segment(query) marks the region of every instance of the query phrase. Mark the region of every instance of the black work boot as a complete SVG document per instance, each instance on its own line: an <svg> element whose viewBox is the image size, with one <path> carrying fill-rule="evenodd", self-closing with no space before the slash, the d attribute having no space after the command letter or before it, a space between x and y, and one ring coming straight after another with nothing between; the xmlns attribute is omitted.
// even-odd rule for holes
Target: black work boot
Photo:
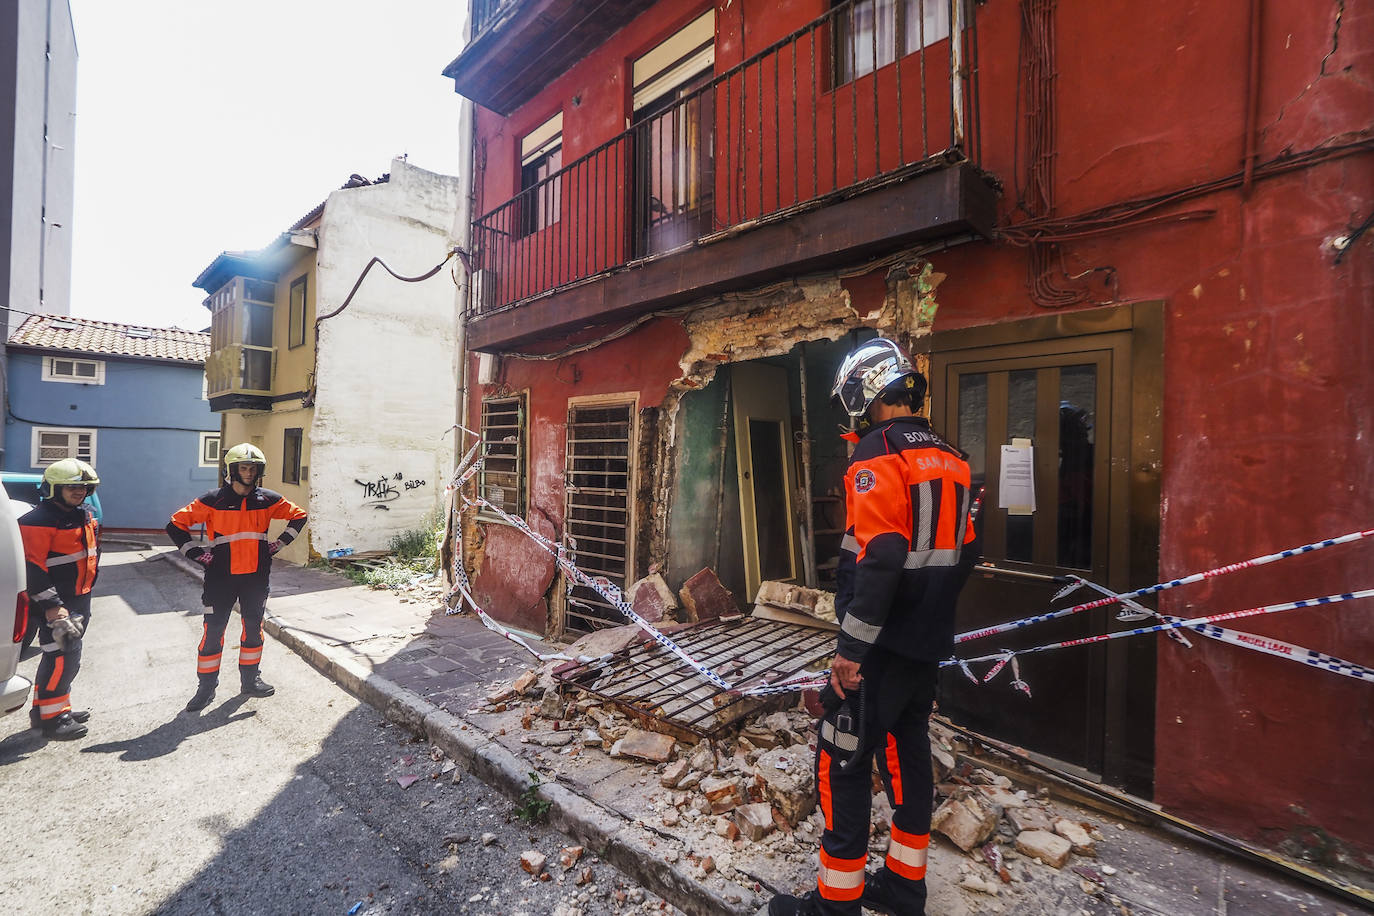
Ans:
<svg viewBox="0 0 1374 916"><path fill-rule="evenodd" d="M767 912L769 916L821 916L822 912L819 905L817 892L813 891L801 897L789 895L777 895L770 900Z"/></svg>
<svg viewBox="0 0 1374 916"><path fill-rule="evenodd" d="M241 693L255 697L263 698L272 696L275 692L275 688L261 679L257 667L241 669Z"/></svg>
<svg viewBox="0 0 1374 916"><path fill-rule="evenodd" d="M187 712L195 712L203 709L211 703L215 696L217 684L217 677L200 676L198 690L185 707Z"/></svg>
<svg viewBox="0 0 1374 916"><path fill-rule="evenodd" d="M87 726L76 721L70 712L65 712L52 719L44 721L41 728L45 737L61 740L71 740L81 738L89 732Z"/></svg>
<svg viewBox="0 0 1374 916"><path fill-rule="evenodd" d="M921 916L924 912L926 893L925 882L905 880L895 875L888 869L884 868L866 876L861 903L864 909L887 916Z"/></svg>
<svg viewBox="0 0 1374 916"><path fill-rule="evenodd" d="M79 723L86 723L90 718L90 714L89 710L77 710L73 709L68 711L72 719ZM32 729L41 729L42 725L42 721L41 716L37 707L31 707L29 715Z"/></svg>

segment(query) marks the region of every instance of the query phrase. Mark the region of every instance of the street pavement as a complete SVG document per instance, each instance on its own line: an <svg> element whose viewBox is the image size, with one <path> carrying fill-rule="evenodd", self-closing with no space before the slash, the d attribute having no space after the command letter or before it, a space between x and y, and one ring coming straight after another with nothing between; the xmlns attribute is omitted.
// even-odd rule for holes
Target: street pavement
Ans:
<svg viewBox="0 0 1374 916"><path fill-rule="evenodd" d="M29 728L26 712L0 718L0 838L0 910L7 914L318 914L322 916L447 913L481 916L603 915L673 911L588 850L568 869L558 859L572 841L547 825L524 821L512 800L471 776L418 737L320 675L296 655L269 639L262 670L278 693L261 699L239 695L235 660L238 627L230 627L218 697L201 715L182 711L196 685L195 650L201 632L199 583L151 552L106 548L73 701L92 712L89 735L76 741L51 741ZM547 858L545 882L521 870L520 859L528 851ZM31 678L38 660L31 655L20 667Z"/></svg>
<svg viewBox="0 0 1374 916"><path fill-rule="evenodd" d="M414 734L422 735L465 768L512 799L529 798L531 761L546 771L559 768L548 752L538 759L517 734L507 734L509 717L492 716L485 697L537 663L522 650L467 616L438 615L435 600L358 586L336 573L278 563L274 569L267 628L271 635L348 691ZM945 886L958 881L961 855L947 846L932 850L932 916L984 912L1116 914L1267 913L1351 914L1365 911L1360 906L1277 873L1237 860L1225 852L1179 835L1128 824L1112 824L1109 848L1119 875L1109 893L1087 896L1067 873L1039 903L982 898ZM707 881L691 856L664 855L673 838L632 806L625 771L634 766L607 758L589 778L567 768L534 794L548 804L551 825L577 839L635 882L692 914L742 914L755 912L774 890L798 892L814 879L814 865L783 883ZM162 545L138 553L144 563L174 565L194 579L201 569ZM195 640L186 636L155 652L186 665L186 647ZM263 675L272 681L278 654L270 644ZM652 771L638 780L657 787ZM557 649L523 634L542 650ZM151 663L155 650L142 646Z"/></svg>

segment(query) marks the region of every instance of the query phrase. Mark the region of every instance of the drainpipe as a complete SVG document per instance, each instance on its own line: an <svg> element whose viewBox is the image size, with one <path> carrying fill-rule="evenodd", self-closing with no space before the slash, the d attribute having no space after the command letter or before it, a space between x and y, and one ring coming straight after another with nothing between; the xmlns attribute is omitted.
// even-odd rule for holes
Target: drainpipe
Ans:
<svg viewBox="0 0 1374 916"><path fill-rule="evenodd" d="M476 197L474 159L475 135L475 121L472 102L460 96L459 115L459 160L460 178L466 178L467 194L460 194L453 230L451 235L456 245L471 253L471 226ZM457 398L454 463L460 460L468 446L463 428L468 422L469 391L468 382L468 355L466 343L466 321L470 305L472 283L470 270L463 270L455 291L455 305L457 324L455 348ZM464 28L465 39L470 41L471 25L471 10Z"/></svg>
<svg viewBox="0 0 1374 916"><path fill-rule="evenodd" d="M964 27L964 0L951 0L950 5L950 67L952 147L963 150L965 134L964 96L960 82L964 67L963 31Z"/></svg>

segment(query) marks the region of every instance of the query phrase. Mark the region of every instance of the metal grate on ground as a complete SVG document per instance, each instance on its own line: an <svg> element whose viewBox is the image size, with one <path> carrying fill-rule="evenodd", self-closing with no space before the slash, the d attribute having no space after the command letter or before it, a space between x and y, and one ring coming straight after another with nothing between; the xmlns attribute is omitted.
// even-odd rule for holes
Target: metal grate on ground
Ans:
<svg viewBox="0 0 1374 916"><path fill-rule="evenodd" d="M680 659L650 640L627 648L595 662L566 664L555 671L556 679L571 688L580 689L618 706L650 728L689 741L715 738L748 715L764 706L767 700L719 690ZM828 657L834 653L835 632L802 624L750 618L702 622L673 632L672 639L691 657L739 688L780 681Z"/></svg>

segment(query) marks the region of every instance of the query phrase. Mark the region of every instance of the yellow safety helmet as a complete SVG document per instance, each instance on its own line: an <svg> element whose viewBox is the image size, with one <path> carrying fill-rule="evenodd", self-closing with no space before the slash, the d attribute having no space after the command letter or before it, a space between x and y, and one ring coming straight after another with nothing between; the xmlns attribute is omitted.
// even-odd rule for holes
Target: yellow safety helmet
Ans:
<svg viewBox="0 0 1374 916"><path fill-rule="evenodd" d="M57 486L86 486L88 496L94 492L100 481L96 471L90 464L75 458L66 458L54 462L45 469L40 490L44 498L54 498Z"/></svg>
<svg viewBox="0 0 1374 916"><path fill-rule="evenodd" d="M224 479L226 483L232 483L235 478L235 466L242 463L250 463L259 466L255 484L260 484L265 474L266 466L266 459L264 453L255 446L249 443L242 443L231 448L223 454L224 472Z"/></svg>

